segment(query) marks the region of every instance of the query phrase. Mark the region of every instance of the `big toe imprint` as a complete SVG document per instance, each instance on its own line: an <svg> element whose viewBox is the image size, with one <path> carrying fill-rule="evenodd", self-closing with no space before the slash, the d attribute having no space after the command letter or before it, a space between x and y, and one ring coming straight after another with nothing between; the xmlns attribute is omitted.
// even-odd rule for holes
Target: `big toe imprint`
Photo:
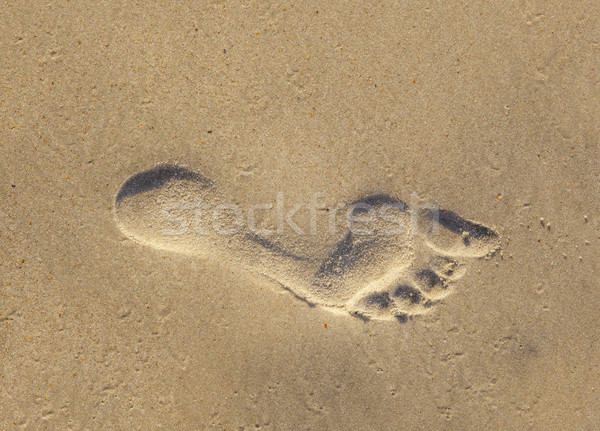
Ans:
<svg viewBox="0 0 600 431"><path fill-rule="evenodd" d="M404 202L385 194L367 196L348 204L349 223L347 233L326 248L326 253L295 246L297 239L290 235L267 236L247 225L241 207L226 199L211 180L200 174L176 165L159 165L134 175L124 182L116 196L114 217L118 226L126 236L151 247L184 253L244 268L274 280L297 297L313 305L367 319L395 320L405 322L414 316L425 313L450 293L456 281L465 274L468 259L491 256L499 247L499 237L492 229L465 219L450 211L433 208L411 208Z"/></svg>

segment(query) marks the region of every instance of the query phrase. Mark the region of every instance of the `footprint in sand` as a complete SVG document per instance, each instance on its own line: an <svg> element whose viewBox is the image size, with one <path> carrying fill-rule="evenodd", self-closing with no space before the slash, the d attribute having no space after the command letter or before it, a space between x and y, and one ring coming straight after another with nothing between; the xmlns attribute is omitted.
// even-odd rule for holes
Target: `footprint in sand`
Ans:
<svg viewBox="0 0 600 431"><path fill-rule="evenodd" d="M451 292L454 282L465 274L468 259L491 257L499 248L499 237L492 229L465 219L451 211L417 206L410 208L406 203L385 194L366 196L348 205L348 220L352 220L341 237L318 250L294 246L294 237L279 237L277 241L243 225L239 207L228 202L211 180L198 173L176 165L160 165L134 175L124 182L116 197L114 217L119 227L126 236L151 247L184 253L245 268L269 278L309 304L367 319L395 320L405 322L414 316L425 313ZM205 228L205 210L210 207L214 229Z"/></svg>

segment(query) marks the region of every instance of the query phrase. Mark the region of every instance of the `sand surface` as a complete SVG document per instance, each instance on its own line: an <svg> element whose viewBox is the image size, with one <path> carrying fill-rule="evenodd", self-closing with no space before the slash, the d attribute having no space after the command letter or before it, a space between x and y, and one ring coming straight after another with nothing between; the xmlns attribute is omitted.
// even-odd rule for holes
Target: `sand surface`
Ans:
<svg viewBox="0 0 600 431"><path fill-rule="evenodd" d="M599 275L600 201L600 5L594 1L400 2L146 2L18 1L3 2L0 21L0 430L596 430L600 421ZM200 200L213 206L207 220L230 228L241 210L244 226L233 233L200 233L195 206ZM366 237L352 230L343 216L351 204L363 205L357 212ZM419 228L386 234L397 225Z"/></svg>

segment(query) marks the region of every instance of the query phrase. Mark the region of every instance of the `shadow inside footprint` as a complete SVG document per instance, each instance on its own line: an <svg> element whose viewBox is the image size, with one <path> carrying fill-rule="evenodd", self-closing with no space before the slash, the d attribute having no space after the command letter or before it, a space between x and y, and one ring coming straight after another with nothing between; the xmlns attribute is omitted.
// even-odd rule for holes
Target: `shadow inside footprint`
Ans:
<svg viewBox="0 0 600 431"><path fill-rule="evenodd" d="M413 304L417 304L421 302L423 298L423 296L420 291L411 286L407 284L401 284L393 291L393 296L397 298L407 300Z"/></svg>
<svg viewBox="0 0 600 431"><path fill-rule="evenodd" d="M356 261L370 245L374 243L374 239L362 238L357 238L349 231L346 236L337 244L333 252L321 264L316 274L317 278L327 277L333 275L341 275L346 271L350 269Z"/></svg>
<svg viewBox="0 0 600 431"><path fill-rule="evenodd" d="M126 197L161 188L169 182L176 180L190 180L199 182L205 185L211 185L212 181L200 174L176 165L162 164L134 175L127 180L121 187L115 199L116 206Z"/></svg>
<svg viewBox="0 0 600 431"><path fill-rule="evenodd" d="M407 323L410 318L412 318L413 317L405 313L399 313L395 315L396 320L401 323Z"/></svg>
<svg viewBox="0 0 600 431"><path fill-rule="evenodd" d="M316 274L317 278L321 278L333 275L341 275L346 271L351 270L355 263L364 257L367 252L382 245L385 239L377 236L377 226L372 226L374 229L370 235L366 235L354 234L351 229L335 246L329 256L324 259ZM400 213L406 213L408 207L406 203L387 194L373 194L354 201L349 205L350 209L349 217L352 218L361 214L372 213L383 208L396 210Z"/></svg>
<svg viewBox="0 0 600 431"><path fill-rule="evenodd" d="M419 211L420 218L419 222L424 229L425 236L429 246L440 253L444 253L450 256L461 256L475 258L490 256L499 248L499 237L495 231L483 225L465 219L453 211L435 208L429 208Z"/></svg>
<svg viewBox="0 0 600 431"><path fill-rule="evenodd" d="M379 208L386 206L392 206L399 209L403 211L407 210L409 208L405 202L391 196L387 194L371 194L373 195L368 195L351 203L350 206L353 210L355 214L369 212L372 208L370 207Z"/></svg>
<svg viewBox="0 0 600 431"><path fill-rule="evenodd" d="M393 303L388 292L380 292L372 294L367 297L366 301L368 306L374 306L380 308L389 308Z"/></svg>
<svg viewBox="0 0 600 431"><path fill-rule="evenodd" d="M278 255L298 261L309 261L310 259L304 256L300 256L289 251L284 248L276 243L266 238L260 236L255 233L249 233L245 235L249 240L254 242Z"/></svg>
<svg viewBox="0 0 600 431"><path fill-rule="evenodd" d="M433 270L429 269L423 269L416 273L417 278L422 282L427 289L438 288L446 288L446 284L444 280L437 274Z"/></svg>
<svg viewBox="0 0 600 431"><path fill-rule="evenodd" d="M468 237L476 239L487 238L491 238L496 236L494 231L482 225L466 220L453 211L440 209L438 212L440 225L453 232L459 234L468 233Z"/></svg>

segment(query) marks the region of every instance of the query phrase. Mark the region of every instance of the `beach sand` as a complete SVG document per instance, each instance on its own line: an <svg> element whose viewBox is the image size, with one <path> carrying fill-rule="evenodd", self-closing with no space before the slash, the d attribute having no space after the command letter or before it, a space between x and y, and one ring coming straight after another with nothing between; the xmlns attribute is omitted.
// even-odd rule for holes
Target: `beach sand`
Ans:
<svg viewBox="0 0 600 431"><path fill-rule="evenodd" d="M600 5L596 2L510 1L471 4L436 2L304 2L296 3L134 2L6 2L1 10L0 182L0 430L595 430L600 423L599 274ZM385 237L386 220L361 219L378 232L374 238L348 233L344 215L350 204L367 204L366 217L393 203L405 228L415 219L424 230ZM243 212L243 224L256 223L230 235L199 235L189 205L199 199L212 205L213 222L232 222L225 209L215 216L214 207L223 204ZM279 232L278 204L302 232L286 221ZM171 209L189 211L178 221L164 221ZM314 198L320 203L314 213L307 209ZM330 224L332 210L340 206L339 216ZM440 208L440 220L426 217Z"/></svg>

